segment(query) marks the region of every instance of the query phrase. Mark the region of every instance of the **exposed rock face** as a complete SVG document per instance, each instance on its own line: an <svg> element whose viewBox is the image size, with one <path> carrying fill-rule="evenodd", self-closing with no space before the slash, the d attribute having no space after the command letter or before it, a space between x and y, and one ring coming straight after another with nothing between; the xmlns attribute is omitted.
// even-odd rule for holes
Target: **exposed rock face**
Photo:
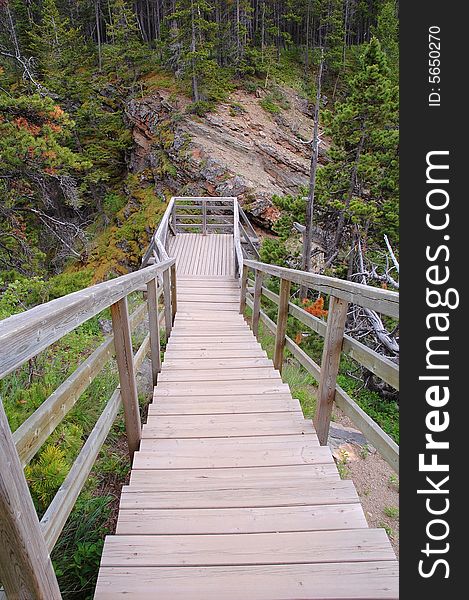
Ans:
<svg viewBox="0 0 469 600"><path fill-rule="evenodd" d="M271 201L273 195L297 194L302 186L308 186L311 146L305 142L311 139L313 124L307 102L288 91L290 108L277 115L268 114L260 105L256 96L237 91L230 97L230 102L220 105L215 112L199 118L184 114L186 100L180 98L174 103L170 102L168 93L163 92L141 99L133 99L127 106L127 116L133 127L135 146L129 166L132 172L152 171L156 188L180 195L191 194L237 196L258 225L269 229L280 214ZM324 160L324 150L320 153Z"/></svg>

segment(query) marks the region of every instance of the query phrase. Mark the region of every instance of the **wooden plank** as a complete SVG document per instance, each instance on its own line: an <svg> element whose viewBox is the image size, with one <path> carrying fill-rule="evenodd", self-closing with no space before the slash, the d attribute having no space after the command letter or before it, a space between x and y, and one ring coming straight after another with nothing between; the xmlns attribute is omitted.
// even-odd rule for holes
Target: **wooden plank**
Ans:
<svg viewBox="0 0 469 600"><path fill-rule="evenodd" d="M242 415L197 415L149 416L147 424L143 426L143 436L146 440L151 439L167 439L212 438L260 436L285 435L298 434L307 435L315 433L312 423L306 420L298 413L271 413L263 415L258 415L258 419L254 422L252 414Z"/></svg>
<svg viewBox="0 0 469 600"><path fill-rule="evenodd" d="M9 599L19 598L29 600L40 598L55 600L61 600L61 595L48 550L41 533L35 508L32 501L20 461L18 457L2 402L0 402L0 570L0 580Z"/></svg>
<svg viewBox="0 0 469 600"><path fill-rule="evenodd" d="M241 468L200 469L132 470L130 484L126 489L129 493L135 489L137 494L142 490L154 492L163 491L201 491L241 489L285 487L312 486L327 481L340 481L336 466L332 462L327 464L259 467Z"/></svg>
<svg viewBox="0 0 469 600"><path fill-rule="evenodd" d="M399 389L399 366L386 357L376 352L345 333L343 342L342 351L351 357L397 390ZM296 318L324 338L326 331L326 322L319 318L309 313L302 308L290 302L289 305L289 314ZM278 305L278 301L279 295L264 287L262 289L263 295Z"/></svg>
<svg viewBox="0 0 469 600"><path fill-rule="evenodd" d="M244 260L245 264L250 268L260 270L267 274L293 282L339 298L347 302L356 304L396 318L399 316L399 294L395 292L344 280L272 265L249 260Z"/></svg>
<svg viewBox="0 0 469 600"><path fill-rule="evenodd" d="M185 381L193 383L200 381L206 382L207 381L211 382L220 381L225 382L236 380L243 381L252 380L275 380L281 382L279 374L270 366L253 369L248 368L214 369L178 370L174 368L164 370L159 377L160 382L183 382Z"/></svg>
<svg viewBox="0 0 469 600"><path fill-rule="evenodd" d="M172 322L174 323L175 318L177 313L177 286L176 267L177 266L173 265L170 270L171 278L171 302Z"/></svg>
<svg viewBox="0 0 469 600"><path fill-rule="evenodd" d="M174 349L176 350L168 349L166 350L165 355L166 359L175 358L183 360L186 359L211 359L242 358L257 357L259 358L267 356L266 352L253 345L247 348L244 347L227 349L225 345L219 348L205 349L193 348L195 349Z"/></svg>
<svg viewBox="0 0 469 600"><path fill-rule="evenodd" d="M116 360L118 368L120 384L120 391L122 402L124 409L127 443L131 460L134 452L138 449L141 435L141 425L136 381L130 328L128 314L127 298L124 298L111 306L111 313L114 336L114 341L116 353Z"/></svg>
<svg viewBox="0 0 469 600"><path fill-rule="evenodd" d="M202 358L190 360L182 358L178 358L178 354L176 353L173 358L165 358L164 363L165 368L170 368L178 370L207 369L233 369L244 368L273 367L273 364L271 360L267 358L254 358L246 359L240 358L222 359L214 358L216 359Z"/></svg>
<svg viewBox="0 0 469 600"><path fill-rule="evenodd" d="M168 339L171 334L172 328L172 306L171 293L170 274L170 270L163 271L163 287L164 305L165 325L165 329L166 339Z"/></svg>
<svg viewBox="0 0 469 600"><path fill-rule="evenodd" d="M242 271L241 280L240 302L239 309L239 314L244 315L246 307L246 299L247 281L248 271L247 267L243 267Z"/></svg>
<svg viewBox="0 0 469 600"><path fill-rule="evenodd" d="M217 295L211 295L207 293L203 295L201 294L187 293L186 295L183 290L178 296L178 301L188 303L196 302L220 304L229 303L235 303L239 301L239 296L236 292L232 293L226 292L223 296Z"/></svg>
<svg viewBox="0 0 469 600"><path fill-rule="evenodd" d="M174 258L130 274L79 291L38 306L29 310L0 321L0 346L2 350L0 357L0 378L15 370L25 362L80 325L106 308L117 302L155 277L173 264Z"/></svg>
<svg viewBox="0 0 469 600"><path fill-rule="evenodd" d="M212 305L208 305L202 302L191 302L179 301L179 309L183 311L188 311L195 310L193 311L211 312L214 308L218 311L236 311L239 305L238 302L215 303Z"/></svg>
<svg viewBox="0 0 469 600"><path fill-rule="evenodd" d="M283 364L283 358L285 343L285 338L287 325L288 311L288 306L290 295L291 282L283 278L280 283L280 287L279 302L277 318L277 325L275 341L274 356L273 363L274 361L274 368L278 369L281 373Z"/></svg>
<svg viewBox="0 0 469 600"><path fill-rule="evenodd" d="M318 436L322 445L327 444L330 422L336 387L344 332L348 306L347 302L339 298L331 297L330 299L326 335L324 341L315 417L314 421Z"/></svg>
<svg viewBox="0 0 469 600"><path fill-rule="evenodd" d="M258 331L260 310L262 291L263 278L264 278L262 271L256 271L255 280L253 301L252 324L252 331L256 338L258 338Z"/></svg>
<svg viewBox="0 0 469 600"><path fill-rule="evenodd" d="M171 397L170 402L160 398L154 403L149 406L149 415L195 414L196 415L229 414L235 413L242 414L254 413L253 418L261 418L260 415L266 412L296 412L301 413L301 407L298 401L278 394L270 399L265 399L261 396L255 396L255 400L226 396L205 398L205 396L191 397L189 401L185 398Z"/></svg>
<svg viewBox="0 0 469 600"><path fill-rule="evenodd" d="M314 435L301 435L292 435L254 437L183 439L142 439L141 451L135 455L134 468L207 468L307 464L327 463L333 460L329 449L319 445Z"/></svg>
<svg viewBox="0 0 469 600"><path fill-rule="evenodd" d="M355 504L341 506L299 507L274 507L250 509L205 509L201 511L192 509L173 511L123 511L120 515L117 532L122 535L151 534L165 535L164 533L181 534L257 533L303 531L307 529L313 532L317 530L366 528L367 524L360 506Z"/></svg>
<svg viewBox="0 0 469 600"><path fill-rule="evenodd" d="M232 335L222 338L213 335L209 335L202 337L190 336L190 335L175 337L170 340L171 348L198 348L202 349L208 346L212 348L218 348L231 346L236 347L261 347L251 334L241 334Z"/></svg>
<svg viewBox="0 0 469 600"><path fill-rule="evenodd" d="M152 379L153 385L157 384L158 375L161 370L161 355L160 340L159 317L157 290L157 281L154 279L147 283L147 296L149 320L150 346L151 348L151 357Z"/></svg>
<svg viewBox="0 0 469 600"><path fill-rule="evenodd" d="M134 486L123 486L119 510L164 509L210 508L250 508L276 506L289 506L340 505L360 502L352 482L348 480L333 480L329 479L309 483L302 481L290 486L281 486L277 484L270 487L266 486L250 488L238 487L224 489L202 490L186 490L183 494L179 491L152 491Z"/></svg>
<svg viewBox="0 0 469 600"><path fill-rule="evenodd" d="M318 563L328 562L367 561L393 561L395 557L385 531L381 529L361 529L355 530L321 531L241 534L152 536L134 535L106 536L101 566L191 566L290 564L304 563L313 560Z"/></svg>
<svg viewBox="0 0 469 600"><path fill-rule="evenodd" d="M398 563L394 561L364 562L253 566L203 567L172 568L108 567L100 570L95 596L95 600L112 600L123 598L130 600L154 600L156 587L161 597L173 600L220 600L220 590L223 590L223 600L240 600L240 590L251 600L351 600L395 600L399 599L398 578Z"/></svg>
<svg viewBox="0 0 469 600"><path fill-rule="evenodd" d="M249 393L268 394L279 392L287 393L289 390L288 385L269 379L258 381L254 379L247 381L213 382L160 382L155 391L155 396L171 396L185 394L186 396L199 395L203 392L207 396L218 396Z"/></svg>

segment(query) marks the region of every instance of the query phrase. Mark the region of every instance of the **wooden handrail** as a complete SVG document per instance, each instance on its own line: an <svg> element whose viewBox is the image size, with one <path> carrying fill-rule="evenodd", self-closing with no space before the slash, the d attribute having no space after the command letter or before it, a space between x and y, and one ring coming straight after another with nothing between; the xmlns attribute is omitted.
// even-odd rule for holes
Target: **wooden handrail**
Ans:
<svg viewBox="0 0 469 600"><path fill-rule="evenodd" d="M254 271L259 270L266 274L298 284L344 300L350 303L356 304L396 318L399 316L399 294L395 292L357 283L330 277L249 260L245 260L245 264Z"/></svg>
<svg viewBox="0 0 469 600"><path fill-rule="evenodd" d="M327 443L332 407L334 400L354 422L392 467L398 472L399 464L399 447L337 384L337 377L341 352L346 352L361 364L395 388L399 389L398 366L391 361L344 333L348 304L353 303L395 317L399 314L399 293L342 280L262 263L245 259L242 281L240 306L243 313L246 305L253 309L252 326L257 338L260 319L275 336L274 366L281 371L285 346L293 355L319 382L315 424L319 440L323 446ZM286 321L288 313L324 338L323 354L320 368L286 333ZM330 299L327 323L289 301L289 287L292 282L328 294ZM277 324L261 310L260 301L262 294L278 306ZM280 294L276 294L262 285L266 275L278 277L280 281ZM250 280L246 272L249 268L255 272L255 281Z"/></svg>
<svg viewBox="0 0 469 600"><path fill-rule="evenodd" d="M49 556L88 476L121 406L124 406L125 422L130 457L138 449L141 435L140 417L135 376L145 356L151 348L153 374L160 368L158 298L163 293L165 309L161 316L165 318L167 336L170 332L176 308L175 259L168 259L141 270L60 298L0 321L0 377L7 375L59 339L110 306L113 323L113 337L105 340L18 429L15 434L11 432L3 409L0 405L0 459L6 458L7 463L0 465L0 532L2 539L0 554L0 579L9 598L49 598L59 600L60 594ZM40 448L115 351L117 360L120 384L111 397L66 477L39 524L24 474L23 468ZM149 294L149 309L143 304L129 317L126 297L146 284L153 292ZM130 332L144 319L147 308L150 332L134 357ZM163 285L158 292L157 279L163 277Z"/></svg>
<svg viewBox="0 0 469 600"><path fill-rule="evenodd" d="M399 447L389 435L383 431L379 425L373 421L340 386L336 383L334 400L336 404L354 423L367 439L377 450L380 454L397 473L399 473ZM285 340L285 347L303 367L307 371L319 382L320 377L321 367L290 338L286 335ZM276 335L277 327L276 323L266 315L264 311L260 310L259 319L273 335ZM253 309L254 303L252 299L248 297L245 302L249 308Z"/></svg>
<svg viewBox="0 0 469 600"><path fill-rule="evenodd" d="M397 390L399 390L399 366L383 355L379 354L359 341L353 338L349 335L345 334L343 339L342 352L348 355L374 374ZM298 320L320 336L325 337L327 327L326 322L308 312L290 301L289 306L289 314ZM279 296L267 288L262 285L262 296L264 296L278 306ZM251 280L247 280L249 284L255 287L255 282ZM261 271L256 271L256 279L259 274L263 275ZM254 326L254 310L253 319L253 331L257 336Z"/></svg>
<svg viewBox="0 0 469 600"><path fill-rule="evenodd" d="M0 378L2 378L83 323L128 295L175 264L175 259L170 259L161 263L85 289L51 301L19 314L10 317L0 322Z"/></svg>

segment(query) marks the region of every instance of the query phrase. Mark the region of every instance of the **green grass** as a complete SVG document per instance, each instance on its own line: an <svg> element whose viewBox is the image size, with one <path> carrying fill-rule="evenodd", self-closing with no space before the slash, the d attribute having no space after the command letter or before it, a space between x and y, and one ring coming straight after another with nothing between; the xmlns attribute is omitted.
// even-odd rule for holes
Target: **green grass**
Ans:
<svg viewBox="0 0 469 600"><path fill-rule="evenodd" d="M388 506L383 509L383 513L388 517L392 519L398 519L399 517L399 508L395 506Z"/></svg>

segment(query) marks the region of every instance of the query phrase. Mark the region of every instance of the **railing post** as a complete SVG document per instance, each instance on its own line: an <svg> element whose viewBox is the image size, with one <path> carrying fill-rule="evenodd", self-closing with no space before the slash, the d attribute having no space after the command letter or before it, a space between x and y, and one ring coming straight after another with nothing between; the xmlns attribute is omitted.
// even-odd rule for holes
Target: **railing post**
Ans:
<svg viewBox="0 0 469 600"><path fill-rule="evenodd" d="M176 235L177 233L177 219L176 206L176 202L174 201L172 208L172 216L173 228Z"/></svg>
<svg viewBox="0 0 469 600"><path fill-rule="evenodd" d="M346 320L347 314L348 303L341 299L331 296L330 299L326 333L325 335L321 365L316 412L314 420L316 431L321 445L326 445L328 438L331 417L336 387L336 381L338 373Z"/></svg>
<svg viewBox="0 0 469 600"><path fill-rule="evenodd" d="M280 285L279 300L277 324L274 355L274 368L278 369L280 373L282 372L283 362L283 357L287 324L288 310L288 305L290 297L290 292L291 282L281 278Z"/></svg>
<svg viewBox="0 0 469 600"><path fill-rule="evenodd" d="M36 600L61 600L61 595L47 548L40 528L38 519L11 433L3 406L0 401L0 574L0 580L9 599Z"/></svg>
<svg viewBox="0 0 469 600"><path fill-rule="evenodd" d="M248 266L243 266L241 281L240 301L240 305L239 314L244 315L246 307L247 280L248 278Z"/></svg>
<svg viewBox="0 0 469 600"><path fill-rule="evenodd" d="M157 279L155 278L147 283L147 297L148 311L151 355L152 373L152 380L154 387L157 383L158 374L161 370L161 359L159 319L157 284Z"/></svg>
<svg viewBox="0 0 469 600"><path fill-rule="evenodd" d="M260 314L260 310L262 291L262 287L264 275L260 270L256 270L255 275L255 281L254 292L253 305L252 326L252 330L257 339L258 337L259 322Z"/></svg>
<svg viewBox="0 0 469 600"><path fill-rule="evenodd" d="M114 342L120 382L120 390L124 411L128 447L131 460L132 460L134 452L138 450L141 437L141 424L136 381L134 367L133 353L128 312L127 297L124 298L111 305L111 310L114 338Z"/></svg>
<svg viewBox="0 0 469 600"><path fill-rule="evenodd" d="M168 340L171 334L172 328L172 314L171 293L170 272L168 267L163 273L163 289L164 305L165 325L166 339Z"/></svg>
<svg viewBox="0 0 469 600"><path fill-rule="evenodd" d="M207 230L207 207L206 200L202 200L202 234L206 236Z"/></svg>
<svg viewBox="0 0 469 600"><path fill-rule="evenodd" d="M177 287L176 270L176 266L174 263L171 267L171 295L172 317L172 322L173 326L176 315L177 311Z"/></svg>

